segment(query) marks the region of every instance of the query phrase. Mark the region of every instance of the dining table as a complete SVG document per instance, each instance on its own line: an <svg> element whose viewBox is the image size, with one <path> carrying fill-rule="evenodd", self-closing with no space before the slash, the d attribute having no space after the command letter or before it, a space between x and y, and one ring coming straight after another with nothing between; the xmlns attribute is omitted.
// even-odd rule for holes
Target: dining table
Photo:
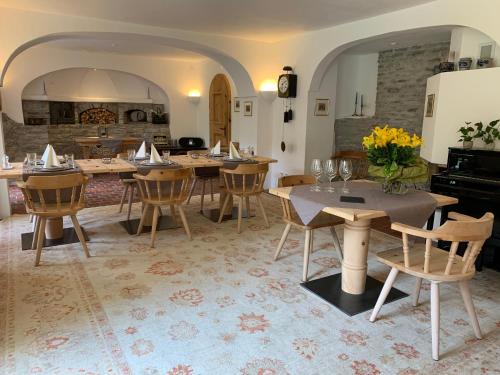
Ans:
<svg viewBox="0 0 500 375"><path fill-rule="evenodd" d="M371 225L371 220L388 216L389 209L373 209L333 206L325 206L321 211L344 219L345 223L343 227L343 259L341 259L341 273L319 278L305 282L300 285L336 307L348 315L352 316L373 308L382 288L383 283L372 277L368 276L368 259ZM435 207L438 208L458 203L457 198L425 192L435 200ZM269 193L286 200L292 200L292 187L276 187L269 189ZM385 302L388 303L408 295L394 288L393 288Z"/></svg>
<svg viewBox="0 0 500 375"><path fill-rule="evenodd" d="M75 165L86 175L113 173L134 173L138 171L137 164L122 158L112 158L111 160L105 161L101 159L79 159L75 160ZM57 218L47 223L46 228L46 240L45 247L57 246L58 245L78 242L78 238L74 232L73 228L63 228L63 222L62 218ZM193 157L186 155L175 155L169 157L169 162L182 168L224 167L224 158ZM0 168L0 179L15 180L22 180L25 172L25 167L23 162L13 162L10 169L4 169ZM178 227L177 222L167 215L162 215L157 230L169 229ZM135 234L137 230L139 219L128 220L119 222L129 234ZM31 239L34 233L31 232L22 234L22 246L23 250L31 249ZM277 163L275 159L262 156L253 156L249 158L259 163ZM146 217L144 232L150 230L152 221L153 213L151 212ZM229 213L232 209L232 205L228 205ZM219 205L221 208L223 200L220 200Z"/></svg>

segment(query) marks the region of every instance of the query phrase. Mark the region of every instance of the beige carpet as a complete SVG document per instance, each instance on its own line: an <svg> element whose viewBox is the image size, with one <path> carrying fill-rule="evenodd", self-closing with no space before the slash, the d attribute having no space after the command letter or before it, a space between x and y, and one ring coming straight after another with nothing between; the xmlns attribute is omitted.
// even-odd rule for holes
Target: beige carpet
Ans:
<svg viewBox="0 0 500 375"><path fill-rule="evenodd" d="M424 284L420 306L412 308L409 297L384 306L379 320L374 324L367 322L368 313L350 318L300 287L303 238L302 232L292 232L281 259L273 263L272 256L283 229L278 199L266 195L265 202L272 225L268 230L259 216L244 221L243 234L236 235L236 222L212 223L197 213L198 203L195 198L187 211L194 238L188 242L182 229L159 232L156 249L149 249L149 235L130 236L116 223L125 215L118 215L116 206L87 209L81 213L80 220L91 238L89 245L93 258L86 259L78 244L58 247L43 252L41 267L33 268L34 251L20 251L20 233L31 230L26 216L15 216L0 222L0 353L0 370L5 374L136 374L144 375L229 374L258 375L305 374L487 374L500 372L500 274L487 270L477 275L471 287L485 339L476 341L458 290L455 286L442 286L441 350L443 359L435 363L431 358L430 323L428 285ZM311 257L311 276L316 277L339 272L339 264L327 230L316 232L315 251ZM372 230L370 250L375 252L399 246L399 240ZM370 259L369 274L384 281L389 269ZM399 288L410 293L413 284L411 278L402 276L395 284Z"/></svg>

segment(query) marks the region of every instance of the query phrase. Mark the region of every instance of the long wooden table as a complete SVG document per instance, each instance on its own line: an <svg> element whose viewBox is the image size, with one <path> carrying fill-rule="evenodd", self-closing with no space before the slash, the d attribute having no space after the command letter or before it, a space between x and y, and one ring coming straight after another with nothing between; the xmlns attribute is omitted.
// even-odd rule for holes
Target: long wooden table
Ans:
<svg viewBox="0 0 500 375"><path fill-rule="evenodd" d="M386 211L360 209L331 207L326 207L321 211L345 219L344 231L343 258L341 265L340 285L338 285L339 275L332 275L332 279L338 283L321 284L321 280L326 280L327 278L319 279L304 283L317 287L337 301L341 305L349 305L347 309L370 305L372 297L375 299L369 308L372 308L378 295L379 286L375 280L371 278L369 287L376 286L375 290L366 290L367 282L367 265L371 220L373 219L387 216ZM429 193L437 201L437 208L458 203L458 199L451 197ZM283 187L279 188L270 188L269 193L284 199L290 200L291 187ZM342 309L335 301L328 301ZM323 298L329 300L323 295L319 295ZM340 286L341 290L335 290Z"/></svg>
<svg viewBox="0 0 500 375"><path fill-rule="evenodd" d="M108 164L103 163L101 159L79 159L74 162L79 166L83 173L88 175L93 174L129 172L136 172L137 168L126 160L115 158ZM204 157L195 158L185 155L170 156L170 159L184 168L207 167L219 167L223 166L223 161L211 159ZM62 218L47 221L46 230L46 238L56 243L64 235ZM8 170L0 169L0 179L19 180L23 178L23 163L19 162L17 163L11 163L13 168ZM273 163L278 162L274 159L260 156L255 156L251 158L261 163ZM147 226L148 222L152 222L152 212L145 224ZM76 237L70 241L77 240ZM30 242L26 239L26 243Z"/></svg>
<svg viewBox="0 0 500 375"><path fill-rule="evenodd" d="M83 156L85 158L89 158L91 153L91 148L97 145L102 144L101 140L114 140L122 142L121 151L119 152L125 152L129 148L136 148L136 146L142 142L142 138L128 137L76 137L75 142L81 147Z"/></svg>

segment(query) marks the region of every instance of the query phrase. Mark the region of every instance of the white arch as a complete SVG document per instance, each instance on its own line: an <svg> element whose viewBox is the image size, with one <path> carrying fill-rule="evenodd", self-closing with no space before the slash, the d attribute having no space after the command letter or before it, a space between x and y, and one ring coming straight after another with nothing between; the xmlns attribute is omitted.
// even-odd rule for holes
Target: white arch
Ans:
<svg viewBox="0 0 500 375"><path fill-rule="evenodd" d="M3 85L4 79L8 69L12 62L19 54L28 49L37 45L56 40L67 40L84 39L89 40L103 37L108 39L141 42L150 42L161 45L170 46L194 52L212 59L216 61L222 65L230 75L234 82L239 96L254 96L256 91L251 78L246 69L234 58L214 48L195 42L169 37L131 33L113 32L68 32L64 33L55 33L36 38L19 46L8 58L3 68L0 78L0 87Z"/></svg>

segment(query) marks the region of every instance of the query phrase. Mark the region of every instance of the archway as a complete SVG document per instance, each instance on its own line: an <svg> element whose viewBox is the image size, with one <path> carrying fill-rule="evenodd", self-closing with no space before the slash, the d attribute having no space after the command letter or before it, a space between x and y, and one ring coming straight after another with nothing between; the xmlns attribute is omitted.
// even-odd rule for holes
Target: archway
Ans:
<svg viewBox="0 0 500 375"><path fill-rule="evenodd" d="M216 74L212 80L209 93L209 111L210 133L210 146L212 147L220 141L221 147L226 148L228 147L231 140L231 90L229 82L227 78L224 74Z"/></svg>

